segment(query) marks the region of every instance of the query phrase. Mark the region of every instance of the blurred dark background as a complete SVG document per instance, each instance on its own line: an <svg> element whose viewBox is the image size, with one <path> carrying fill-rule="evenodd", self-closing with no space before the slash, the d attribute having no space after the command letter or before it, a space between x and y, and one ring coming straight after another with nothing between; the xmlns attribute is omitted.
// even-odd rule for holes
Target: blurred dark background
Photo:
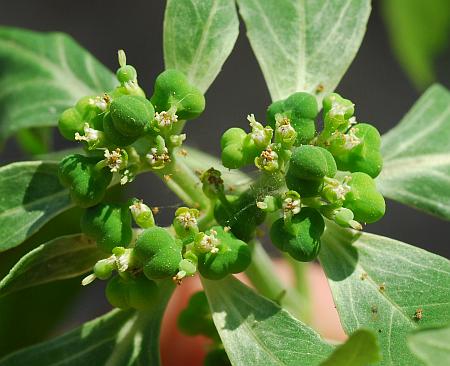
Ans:
<svg viewBox="0 0 450 366"><path fill-rule="evenodd" d="M163 69L162 32L164 1L135 0L126 2L114 0L104 1L97 0L81 1L43 0L36 1L18 0L10 1L0 0L0 25L20 27L41 31L60 31L68 33L112 70L117 68L116 52L120 48L126 49L128 61L137 68L140 84L149 94L152 90L153 80ZM421 94L409 79L393 55L386 27L381 17L380 4L375 0L365 37L361 48L337 90L356 104L358 120L373 123L383 134L399 121ZM245 30L241 23L241 32L234 50L224 66L223 70L206 94L207 108L203 116L187 125L188 143L214 154L219 155L219 139L224 130L232 126L245 126L247 114L252 113L263 119L270 100L261 72L245 35ZM450 227L449 223L389 201L386 215L381 222L368 226L368 231L387 236L421 247L450 258ZM152 205L161 206L177 205L178 200L152 175L138 178L138 184L132 185L130 194L139 195ZM96 306L89 305L89 299L98 293L98 285L83 290L84 295L72 309L69 323L89 318L102 312L106 302L101 297L95 296ZM0 153L0 164L28 159L11 139ZM448 49L436 60L437 80L448 87L450 82ZM62 149L70 146L55 134L55 149ZM162 210L161 221L167 219L169 210Z"/></svg>

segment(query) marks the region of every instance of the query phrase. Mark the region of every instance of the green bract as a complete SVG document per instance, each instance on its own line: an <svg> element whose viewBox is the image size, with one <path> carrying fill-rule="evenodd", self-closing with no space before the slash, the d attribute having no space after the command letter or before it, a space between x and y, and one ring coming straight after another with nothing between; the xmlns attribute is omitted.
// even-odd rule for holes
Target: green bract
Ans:
<svg viewBox="0 0 450 366"><path fill-rule="evenodd" d="M267 118L270 126L275 129L277 119L287 118L297 134L295 145L299 145L309 143L314 138L316 130L314 119L317 117L318 111L318 107L316 99L313 95L303 92L298 92L289 96L287 99L275 102L270 105L267 111Z"/></svg>
<svg viewBox="0 0 450 366"><path fill-rule="evenodd" d="M205 107L205 100L203 94L194 86L189 83L184 74L179 71L173 69L169 69L160 74L157 78L155 84L154 92L151 98L151 101L157 112L168 111L174 108L179 119L184 120L197 118L203 111Z"/></svg>
<svg viewBox="0 0 450 366"><path fill-rule="evenodd" d="M346 153L335 156L337 166L339 170L354 172L362 172L367 174L374 178L381 172L382 166L382 158L380 150L381 142L381 138L377 129L371 125L363 123L358 123L354 128L356 137L362 141Z"/></svg>
<svg viewBox="0 0 450 366"><path fill-rule="evenodd" d="M369 175L359 172L351 173L351 179L348 184L352 189L346 194L343 206L353 211L355 220L364 223L372 223L377 221L383 217L385 212L385 202L383 196L377 191L375 182Z"/></svg>
<svg viewBox="0 0 450 366"><path fill-rule="evenodd" d="M145 128L150 126L150 122L154 119L154 108L150 101L143 97L132 95L125 95L113 100L110 106L110 115L116 131L117 131L124 136L129 137L138 137L143 134Z"/></svg>
<svg viewBox="0 0 450 366"><path fill-rule="evenodd" d="M87 157L82 155L74 154L65 157L59 164L59 177L62 185L68 188L73 202L80 207L89 207L98 204L103 198L107 188L112 178L112 173L106 168L98 169L95 164L100 160L97 158Z"/></svg>
<svg viewBox="0 0 450 366"><path fill-rule="evenodd" d="M288 172L299 179L312 180L319 180L325 177L334 177L337 171L336 163L330 152L323 148L317 146L307 145L303 145L293 149Z"/></svg>
<svg viewBox="0 0 450 366"><path fill-rule="evenodd" d="M311 261L316 258L320 250L320 239L325 227L324 220L318 211L312 208L307 207L303 207L299 214L294 215L290 221L285 221L282 217L273 223L270 232L270 236L273 243L282 251L289 253L295 259L299 261Z"/></svg>
<svg viewBox="0 0 450 366"><path fill-rule="evenodd" d="M131 214L127 205L105 204L104 203L88 208L81 217L81 228L84 233L92 238L96 241L98 247L104 252L111 253L112 249L118 246L127 247L132 239Z"/></svg>
<svg viewBox="0 0 450 366"><path fill-rule="evenodd" d="M254 235L256 227L264 222L266 215L266 213L259 209L256 204L257 200L253 192L247 191L238 196L227 196L228 204L225 204L219 201L216 204L214 211L215 218L219 224L225 227L229 226L234 235L240 239L246 241L250 240Z"/></svg>
<svg viewBox="0 0 450 366"><path fill-rule="evenodd" d="M140 310L150 310L155 305L158 298L158 288L155 282L146 278L146 277L141 274L134 277L132 276L122 277L118 275L109 280L106 289L106 296L111 305L123 309L134 308Z"/></svg>
<svg viewBox="0 0 450 366"><path fill-rule="evenodd" d="M226 232L222 226L214 226L205 234L210 235L214 235L218 241L216 245L218 252L211 252L201 253L198 258L198 267L200 274L206 278L217 280L223 278L229 274L242 272L247 268L251 260L251 252L247 244L241 240L237 239L231 232Z"/></svg>
<svg viewBox="0 0 450 366"><path fill-rule="evenodd" d="M147 229L142 232L137 239L133 254L143 266L144 274L150 279L161 279L171 277L177 273L179 264L182 259L181 250L181 243L175 240L169 232L163 228L155 226Z"/></svg>
<svg viewBox="0 0 450 366"><path fill-rule="evenodd" d="M205 292L200 291L193 294L189 300L187 307L180 312L177 323L179 329L184 333L192 336L199 335L203 335L215 340L219 339L217 331L214 325Z"/></svg>

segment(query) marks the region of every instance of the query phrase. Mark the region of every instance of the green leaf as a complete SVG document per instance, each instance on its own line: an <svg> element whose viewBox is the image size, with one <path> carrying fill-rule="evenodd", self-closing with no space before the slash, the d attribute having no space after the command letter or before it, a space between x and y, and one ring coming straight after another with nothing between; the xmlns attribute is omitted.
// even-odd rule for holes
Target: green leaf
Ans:
<svg viewBox="0 0 450 366"><path fill-rule="evenodd" d="M11 270L7 276L0 281L0 297L21 289L49 282L76 277L91 270L96 261L106 256L105 254L98 250L94 242L81 234L60 237L41 245L21 258Z"/></svg>
<svg viewBox="0 0 450 366"><path fill-rule="evenodd" d="M379 348L377 338L372 331L370 331L363 329L361 329L354 332L345 343L336 348L335 350L326 361L321 364L321 366L365 366L380 361Z"/></svg>
<svg viewBox="0 0 450 366"><path fill-rule="evenodd" d="M167 0L164 24L164 56L166 69L172 68L180 70L186 74L189 81L198 87L202 92L206 91L221 70L222 66L232 50L239 32L239 23L234 0Z"/></svg>
<svg viewBox="0 0 450 366"><path fill-rule="evenodd" d="M58 164L54 163L39 162L24 162L14 163L0 168L0 232L2 238L0 242L0 252L17 246L34 233L44 224L59 213L72 206L67 190L60 185L57 175Z"/></svg>
<svg viewBox="0 0 450 366"><path fill-rule="evenodd" d="M448 46L448 42L450 27L450 2L447 0L385 0L382 2L383 8L383 14L389 30L391 44L399 61L417 87L422 88L427 86L436 79L434 67L434 63L436 56Z"/></svg>
<svg viewBox="0 0 450 366"><path fill-rule="evenodd" d="M382 152L384 160L384 166L381 174L376 181L381 192L387 197L450 220L450 92L440 85L434 85L428 89L396 127L392 129L382 137Z"/></svg>
<svg viewBox="0 0 450 366"><path fill-rule="evenodd" d="M53 132L51 128L29 128L19 130L16 136L17 141L22 150L31 155L46 154L51 150L52 142L52 132Z"/></svg>
<svg viewBox="0 0 450 366"><path fill-rule="evenodd" d="M273 100L282 99L297 91L316 93L319 99L335 89L357 52L364 35L370 10L370 0L266 0L237 0L240 13L246 25L248 37L263 73Z"/></svg>
<svg viewBox="0 0 450 366"><path fill-rule="evenodd" d="M414 332L408 336L408 344L411 351L413 353L428 366L446 365L450 365L450 325L440 328L424 329Z"/></svg>
<svg viewBox="0 0 450 366"><path fill-rule="evenodd" d="M418 365L417 361L407 347L406 338L410 331L417 328L438 326L450 322L450 263L447 259L395 240L367 233L354 233L329 224L322 240L322 249L320 255L320 261L327 275L334 299L343 327L348 334L362 327L374 330L377 333L382 352L382 365Z"/></svg>
<svg viewBox="0 0 450 366"><path fill-rule="evenodd" d="M62 336L40 344L18 351L0 360L0 366L26 365L41 366L57 366L102 365L114 366L137 365L160 365L159 346L159 336L161 320L168 301L174 288L173 284L165 281L160 287L160 300L156 308L149 313L141 313L133 311L121 311L115 310L101 317L86 323L80 327Z"/></svg>
<svg viewBox="0 0 450 366"><path fill-rule="evenodd" d="M287 312L268 299L260 296L232 276L229 276L222 281L211 281L202 279L211 309L215 324L232 365L314 365L325 359L334 348L322 340L317 333L293 317Z"/></svg>
<svg viewBox="0 0 450 366"><path fill-rule="evenodd" d="M99 94L114 87L116 83L113 74L108 70L69 36L59 33L42 33L19 29L4 27L0 27L0 143L22 128L50 126L55 126L59 115L64 109L72 105L82 96Z"/></svg>

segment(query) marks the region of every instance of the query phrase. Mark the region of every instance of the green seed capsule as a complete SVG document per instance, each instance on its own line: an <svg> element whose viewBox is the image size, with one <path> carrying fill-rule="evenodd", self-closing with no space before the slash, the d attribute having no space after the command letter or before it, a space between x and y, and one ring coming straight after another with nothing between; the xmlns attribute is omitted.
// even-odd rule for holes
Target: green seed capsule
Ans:
<svg viewBox="0 0 450 366"><path fill-rule="evenodd" d="M95 165L99 160L98 158L87 157L82 155L74 154L65 157L59 164L59 177L62 185L70 189L70 194L73 202L77 205L84 208L93 206L99 203L103 198L107 188L112 178L112 174L107 168L97 169Z"/></svg>
<svg viewBox="0 0 450 366"><path fill-rule="evenodd" d="M98 248L105 252L111 253L112 249L118 246L127 247L131 241L132 237L131 214L127 206L126 205L106 204L103 203L87 209L82 216L80 224L83 233L96 240Z"/></svg>
<svg viewBox="0 0 450 366"><path fill-rule="evenodd" d="M246 243L236 238L231 232L227 232L220 226L214 226L206 235L214 234L218 241L216 245L218 249L218 253L209 252L200 254L198 258L198 269L201 275L209 279L217 280L223 278L229 274L242 272L247 268L251 261L251 251Z"/></svg>
<svg viewBox="0 0 450 366"><path fill-rule="evenodd" d="M231 128L226 131L223 134L220 141L221 147L221 149L223 149L230 145L234 144L238 144L238 145L242 144L243 140L246 138L247 134L243 129L239 128Z"/></svg>
<svg viewBox="0 0 450 366"><path fill-rule="evenodd" d="M173 69L169 69L160 74L156 79L154 93L151 100L157 112L167 111L174 107L179 120L184 120L197 118L203 111L205 107L205 100L203 94L194 86L190 85L185 75L179 71Z"/></svg>
<svg viewBox="0 0 450 366"><path fill-rule="evenodd" d="M273 223L270 232L270 236L273 243L282 251L289 253L296 260L305 262L314 260L317 256L320 250L320 239L325 227L324 220L317 210L307 207L303 207L299 214L293 216L290 223L285 223L284 219L279 219Z"/></svg>
<svg viewBox="0 0 450 366"><path fill-rule="evenodd" d="M334 177L337 171L336 163L330 152L323 148L317 146L307 145L302 145L294 149L290 161L289 170L292 175L300 179L311 180L319 180L325 177Z"/></svg>
<svg viewBox="0 0 450 366"><path fill-rule="evenodd" d="M291 190L293 190L299 193L301 197L311 197L319 195L322 190L324 185L323 180L313 180L299 179L293 174L291 169L289 169L285 176L286 186Z"/></svg>
<svg viewBox="0 0 450 366"><path fill-rule="evenodd" d="M94 275L98 278L102 280L105 280L111 277L112 273L115 268L115 263L109 259L104 259L99 261L95 264L93 269Z"/></svg>
<svg viewBox="0 0 450 366"><path fill-rule="evenodd" d="M83 134L84 125L85 121L82 118L79 112L74 108L69 108L64 111L61 115L58 122L58 127L59 131L63 137L71 141L75 141L75 133Z"/></svg>
<svg viewBox="0 0 450 366"><path fill-rule="evenodd" d="M117 78L120 83L126 83L130 81L136 81L137 79L137 72L135 68L133 66L129 65L124 65L117 70L116 75Z"/></svg>
<svg viewBox="0 0 450 366"><path fill-rule="evenodd" d="M285 100L284 104L284 108L289 111L292 111L292 116L298 118L315 119L318 114L318 107L317 102L315 96L305 92L298 92L291 95Z"/></svg>
<svg viewBox="0 0 450 366"><path fill-rule="evenodd" d="M114 146L125 147L131 145L135 140L136 142L137 137L132 137L126 136L120 133L116 128L109 112L104 115L103 122L103 128L106 139Z"/></svg>
<svg viewBox="0 0 450 366"><path fill-rule="evenodd" d="M142 232L137 239L133 254L143 266L144 274L150 279L161 279L171 277L177 273L179 264L182 259L181 250L181 243L173 238L165 229L156 226L147 229Z"/></svg>
<svg viewBox="0 0 450 366"><path fill-rule="evenodd" d="M223 166L229 169L238 169L246 165L247 160L244 156L243 148L242 144L231 144L226 146L226 147L222 149L221 158Z"/></svg>
<svg viewBox="0 0 450 366"><path fill-rule="evenodd" d="M317 116L318 112L318 107L316 99L313 95L303 92L299 92L293 94L286 99L274 102L269 107L267 111L267 117L269 124L272 128L275 128L277 115L281 118L287 118L297 134L295 145L308 144L315 135L316 129L314 120Z"/></svg>
<svg viewBox="0 0 450 366"><path fill-rule="evenodd" d="M354 127L356 131L355 133L356 137L360 139L361 143L354 147L349 151L347 153L336 156L336 162L339 169L344 171L357 172L362 172L367 174L374 178L381 172L382 166L382 157L380 151L381 141L381 137L377 129L372 125L363 123L359 123Z"/></svg>
<svg viewBox="0 0 450 366"><path fill-rule="evenodd" d="M144 132L145 128L150 126L150 122L153 120L155 112L153 106L150 101L143 97L132 95L125 95L118 98L114 99L110 106L110 113L115 129L121 134L128 137L140 137Z"/></svg>
<svg viewBox="0 0 450 366"><path fill-rule="evenodd" d="M375 182L369 175L359 172L351 173L351 179L348 184L352 189L346 194L343 206L353 212L355 220L362 223L372 223L377 221L383 217L385 212L385 202L383 196L377 191Z"/></svg>
<svg viewBox="0 0 450 366"><path fill-rule="evenodd" d="M116 276L109 280L106 290L106 296L111 305L123 309L133 308L139 310L149 310L157 303L158 295L158 288L155 282L146 278L144 275L139 275L135 277L123 278L119 276Z"/></svg>
<svg viewBox="0 0 450 366"><path fill-rule="evenodd" d="M219 338L218 334L213 322L206 295L204 291L200 291L193 294L189 300L187 307L180 312L177 321L178 328L185 334L190 336L203 335L217 341Z"/></svg>

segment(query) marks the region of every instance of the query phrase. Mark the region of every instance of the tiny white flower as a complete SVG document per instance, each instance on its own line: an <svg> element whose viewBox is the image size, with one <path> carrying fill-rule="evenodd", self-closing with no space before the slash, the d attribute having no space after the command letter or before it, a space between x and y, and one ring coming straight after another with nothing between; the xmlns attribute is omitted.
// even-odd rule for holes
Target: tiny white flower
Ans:
<svg viewBox="0 0 450 366"><path fill-rule="evenodd" d="M111 152L107 149L105 149L105 151L104 156L107 161L108 166L113 173L119 171L123 162L122 152L121 149L117 148Z"/></svg>
<svg viewBox="0 0 450 366"><path fill-rule="evenodd" d="M107 108L107 101L104 97L98 96L94 98L90 98L88 102L89 102L90 105L93 105L100 109L100 110L105 111Z"/></svg>
<svg viewBox="0 0 450 366"><path fill-rule="evenodd" d="M178 117L176 114L169 111L161 111L160 113L156 112L155 115L155 119L160 127L167 127L178 121Z"/></svg>
<svg viewBox="0 0 450 366"><path fill-rule="evenodd" d="M353 128L350 129L348 133L344 135L345 140L344 147L345 149L350 150L361 143L361 139L356 136L357 129L353 127Z"/></svg>
<svg viewBox="0 0 450 366"><path fill-rule="evenodd" d="M215 230L210 230L210 235L205 234L202 238L200 242L200 248L205 252L209 252L214 253L212 254L218 253L219 249L217 247L217 243L218 245L219 241L216 237L217 233Z"/></svg>
<svg viewBox="0 0 450 366"><path fill-rule="evenodd" d="M147 160L151 166L155 167L163 167L166 163L170 162L170 157L168 151L169 150L165 147L163 148L163 152L161 153L158 152L157 148L153 147L155 148L151 148L150 152L146 155Z"/></svg>
<svg viewBox="0 0 450 366"><path fill-rule="evenodd" d="M177 219L182 225L185 229L186 229L190 227L194 227L197 226L197 221L196 217L190 212L188 211L184 213L178 216L177 215Z"/></svg>
<svg viewBox="0 0 450 366"><path fill-rule="evenodd" d="M78 141L94 142L98 141L99 137L99 133L100 131L90 128L89 124L85 122L84 126L83 131L84 129L84 135L80 135L77 131L75 134L75 140Z"/></svg>
<svg viewBox="0 0 450 366"><path fill-rule="evenodd" d="M301 209L301 203L300 199L294 199L290 197L288 197L284 199L282 206L284 214L284 218L285 218L290 215L294 215L299 213Z"/></svg>

